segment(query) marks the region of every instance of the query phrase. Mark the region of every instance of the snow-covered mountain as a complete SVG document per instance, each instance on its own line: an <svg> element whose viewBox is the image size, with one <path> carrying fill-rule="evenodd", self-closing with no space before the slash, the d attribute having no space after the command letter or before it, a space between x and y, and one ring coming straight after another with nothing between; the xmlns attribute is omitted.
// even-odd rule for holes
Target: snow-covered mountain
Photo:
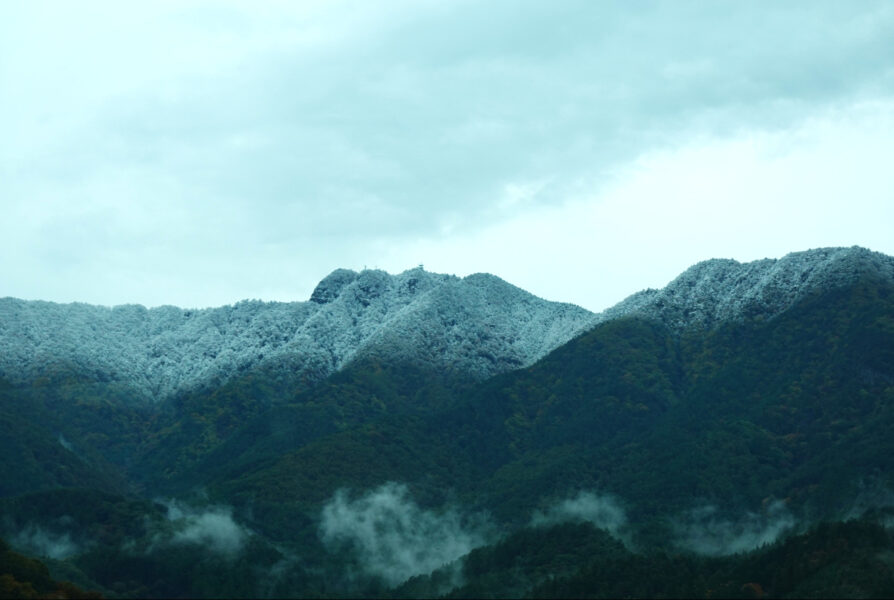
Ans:
<svg viewBox="0 0 894 600"><path fill-rule="evenodd" d="M443 369L451 369L483 379L494 374L530 364L592 325L595 315L577 306L542 300L491 275L477 274L462 278L431 273L418 268L394 276L378 270L353 271L338 269L320 282L308 302L287 303L246 301L216 309L187 310L169 306L150 309L136 305L109 307L24 301L11 298L0 299L0 376L14 383L25 383L49 374L69 373L99 381L122 381L146 398L160 400L185 390L217 384L255 367L264 367L269 374L321 379L358 358L368 356L407 360Z"/></svg>
<svg viewBox="0 0 894 600"><path fill-rule="evenodd" d="M760 315L770 319L817 290L829 290L851 284L862 276L876 276L894 282L894 257L855 246L847 248L823 248L791 253L780 259L766 259L745 263L727 259L707 260L692 266L661 290L648 289L633 295L598 316L599 321L627 315L636 315L661 321L677 331L694 325L709 328L724 322Z"/></svg>
<svg viewBox="0 0 894 600"><path fill-rule="evenodd" d="M760 314L770 319L815 290L845 285L868 273L894 281L894 258L858 247L817 249L746 263L714 258L694 265L661 290L647 290L634 294L603 313L595 314L574 305L544 301L492 275L476 274L463 278L426 272L419 267L394 276L378 270L336 270L320 282L308 302L276 303L246 301L216 309L187 310L169 306L150 309L135 305L109 307L0 299L0 377L19 384L50 374L70 373L97 381L122 381L146 399L160 400L186 390L223 383L234 375L262 366L271 376L303 376L312 380L323 378L358 358L371 356L401 360L469 374L479 379L531 364L595 324L628 315L660 320L678 331L691 326L707 327Z"/></svg>

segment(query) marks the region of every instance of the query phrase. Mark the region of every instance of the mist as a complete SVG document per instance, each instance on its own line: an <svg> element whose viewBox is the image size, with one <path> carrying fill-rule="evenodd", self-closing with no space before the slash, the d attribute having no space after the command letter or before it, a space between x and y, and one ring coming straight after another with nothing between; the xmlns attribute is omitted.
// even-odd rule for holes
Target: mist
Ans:
<svg viewBox="0 0 894 600"><path fill-rule="evenodd" d="M378 577L391 586L396 586L412 576L426 574L458 559L475 548L486 543L488 526L485 519L464 517L454 509L437 512L421 508L412 500L406 485L389 482L353 500L345 490L339 490L322 510L320 536L325 545L333 551L349 548L356 555L360 569L366 574Z"/></svg>
<svg viewBox="0 0 894 600"><path fill-rule="evenodd" d="M858 493L850 507L844 514L842 518L844 520L861 518L868 513L880 509L888 509L894 507L894 493L883 480L874 479L863 479L857 482L858 489Z"/></svg>
<svg viewBox="0 0 894 600"><path fill-rule="evenodd" d="M769 504L759 513L747 512L736 520L722 516L718 508L712 505L704 506L690 511L673 523L673 528L678 546L702 555L719 556L747 552L772 543L795 526L796 520L782 501L776 501Z"/></svg>
<svg viewBox="0 0 894 600"><path fill-rule="evenodd" d="M60 433L57 438L61 446L71 452L75 452L72 444Z"/></svg>
<svg viewBox="0 0 894 600"><path fill-rule="evenodd" d="M217 506L198 509L174 500L160 502L167 507L167 518L171 526L167 531L155 535L153 546L194 544L226 557L235 557L241 552L250 533L233 520L231 507Z"/></svg>
<svg viewBox="0 0 894 600"><path fill-rule="evenodd" d="M22 549L28 554L61 560L77 554L80 550L79 545L72 540L70 533L56 533L32 523L28 525L13 536L10 541L14 547Z"/></svg>
<svg viewBox="0 0 894 600"><path fill-rule="evenodd" d="M592 492L581 491L574 497L566 499L550 507L545 511L537 511L532 515L531 524L535 526L551 525L569 521L582 521L589 522L598 528L605 530L618 539L625 538L624 531L627 525L627 518L626 513L614 497L607 495L599 495Z"/></svg>

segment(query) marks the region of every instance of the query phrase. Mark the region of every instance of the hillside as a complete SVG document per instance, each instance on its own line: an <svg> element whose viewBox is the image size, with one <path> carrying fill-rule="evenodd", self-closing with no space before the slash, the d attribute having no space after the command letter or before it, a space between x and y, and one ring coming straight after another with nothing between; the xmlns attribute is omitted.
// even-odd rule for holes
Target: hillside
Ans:
<svg viewBox="0 0 894 600"><path fill-rule="evenodd" d="M890 527L894 490L894 259L859 248L813 250L755 263L715 260L697 264L662 289L640 292L599 316L539 300L489 275L458 279L412 271L397 276L337 271L321 282L308 303L319 331L342 333L329 347L351 348L343 364L324 378L303 383L279 379L277 365L259 364L152 404L127 401L125 381L103 382L76 369L66 377L0 385L5 442L0 534L25 553L55 552L53 568L124 596L336 596L493 595L577 596L678 594L810 594L887 595L892 580ZM549 348L583 322L592 326L550 352ZM213 574L236 564L230 578L216 583Z"/></svg>
<svg viewBox="0 0 894 600"><path fill-rule="evenodd" d="M529 508L584 488L619 496L640 516L656 515L702 503L744 512L757 510L766 498L784 500L807 512L826 517L845 515L863 488L890 486L889 458L894 452L886 432L894 423L894 331L889 320L894 311L894 284L871 277L849 287L814 294L775 319L757 318L680 336L659 322L634 316L603 323L527 369L497 377L462 395L453 406L429 416L382 417L365 427L339 432L278 456L259 454L256 466L222 486L222 496L292 506L321 501L342 484L366 489L396 478L433 490L451 488L513 520L526 519ZM328 465L323 473L314 471L315 464Z"/></svg>
<svg viewBox="0 0 894 600"><path fill-rule="evenodd" d="M463 279L426 272L419 268L393 276L381 271L335 271L320 282L308 302L287 303L247 301L219 308L191 310L168 306L149 309L138 305L107 307L0 299L0 377L17 384L48 378L52 380L74 377L100 382L120 382L141 398L157 402L197 389L212 389L253 368L263 368L269 376L318 381L360 357L373 356L414 360L437 368L453 369L479 379L531 363L591 325L594 315L574 305L546 302L491 275L473 275Z"/></svg>

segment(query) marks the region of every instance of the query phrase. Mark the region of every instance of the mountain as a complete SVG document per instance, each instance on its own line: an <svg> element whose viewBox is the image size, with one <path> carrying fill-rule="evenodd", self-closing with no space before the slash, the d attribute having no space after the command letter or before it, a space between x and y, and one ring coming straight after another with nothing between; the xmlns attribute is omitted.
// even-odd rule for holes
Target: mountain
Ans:
<svg viewBox="0 0 894 600"><path fill-rule="evenodd" d="M493 276L479 273L461 279L416 268L394 276L378 270L352 271L340 268L321 280L308 301L288 303L245 301L226 307L193 310L167 306L150 309L137 305L109 307L0 299L0 377L15 384L74 375L100 382L122 382L144 398L159 401L191 390L217 387L237 375L260 367L274 377L302 376L317 382L361 357L406 361L470 374L478 380L530 364L599 322L634 314L658 319L680 331L694 324L707 327L746 316L779 314L813 290L844 285L866 271L892 277L892 258L857 247L819 249L748 263L715 259L694 265L662 290L643 290L597 316L575 305L544 301Z"/></svg>
<svg viewBox="0 0 894 600"><path fill-rule="evenodd" d="M766 259L745 263L727 259L713 259L701 262L688 269L661 290L651 289L636 293L600 315L599 321L634 315L666 324L679 333L693 326L710 329L727 323L755 317L772 318L784 312L803 299L820 291L829 291L852 285L866 276L894 281L894 258L855 246L848 248L824 248L791 253L780 259Z"/></svg>
<svg viewBox="0 0 894 600"><path fill-rule="evenodd" d="M503 374L462 393L453 404L429 416L410 417L382 415L373 425L341 431L274 455L257 452L255 462L207 483L227 498L251 498L282 514L320 502L342 484L367 490L397 477L432 495L447 486L473 504L483 503L506 519L522 523L538 503L589 488L621 497L642 523L654 519L657 528L675 512L703 506L723 506L743 514L778 499L796 504L799 510L830 518L847 513L859 496L884 495L892 480L890 429L894 422L894 278L873 268L876 256L869 255L864 267L848 261L850 284L817 286L776 316L746 313L708 329L697 323L682 331L661 317L666 313L643 310L603 322L526 369ZM270 432L269 415L262 415L248 427ZM327 471L316 472L314 465L330 465Z"/></svg>
<svg viewBox="0 0 894 600"><path fill-rule="evenodd" d="M240 374L262 367L269 377L319 381L359 358L375 356L388 360L404 360L439 369L452 370L479 379L528 365L592 325L594 315L577 306L544 301L491 275L479 274L463 278L434 274L418 268L393 276L378 270L353 271L338 269L320 282L308 302L287 303L248 301L220 308L190 310L167 306L150 309L136 305L109 307L0 299L0 376L15 384L75 377L100 382L121 382L140 398L157 402L198 389L214 389Z"/></svg>
<svg viewBox="0 0 894 600"><path fill-rule="evenodd" d="M45 555L52 577L126 596L519 596L708 595L889 595L892 590L894 468L894 258L859 248L829 248L749 263L713 259L693 266L661 290L641 291L600 315L542 301L487 274L458 279L415 270L396 275L338 270L322 281L307 303L269 305L257 303L206 311L202 319L256 310L257 320L229 318L224 333L251 338L274 318L263 310L308 311L294 329L330 350L328 367L297 383L284 374L285 365L307 365L307 354L283 343L279 354L178 389L151 402L127 401L126 378L94 367L71 346L67 361L55 359L52 378L43 365L0 382L0 419L5 460L0 482L0 535L21 552ZM60 320L65 310L111 314L120 309L50 305ZM35 331L33 314L28 328L12 318L2 330ZM39 313L46 305L4 300L9 305ZM192 346L184 341L179 358L188 363ZM81 321L71 331L94 331Z"/></svg>

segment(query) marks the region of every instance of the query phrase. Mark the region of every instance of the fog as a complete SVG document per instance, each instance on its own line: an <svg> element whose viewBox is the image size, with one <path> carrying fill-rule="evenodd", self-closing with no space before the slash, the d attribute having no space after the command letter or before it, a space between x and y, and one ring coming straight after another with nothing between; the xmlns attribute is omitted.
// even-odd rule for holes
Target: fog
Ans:
<svg viewBox="0 0 894 600"><path fill-rule="evenodd" d="M697 553L712 556L727 555L750 551L765 545L772 543L795 526L796 520L780 500L768 504L760 513L747 512L735 519L722 515L716 506L710 505L691 510L672 524L677 540L677 545Z"/></svg>
<svg viewBox="0 0 894 600"><path fill-rule="evenodd" d="M56 559L65 559L78 553L81 549L71 538L70 533L58 533L30 523L10 539L12 545L23 550L28 554Z"/></svg>
<svg viewBox="0 0 894 600"><path fill-rule="evenodd" d="M425 574L454 561L477 547L486 544L488 526L485 518L464 516L454 509L435 511L421 508L412 499L406 485L389 482L357 498L351 498L347 491L341 489L323 508L319 535L326 546L333 551L348 549L356 555L359 567L365 574L379 577L393 587L415 575Z"/></svg>
<svg viewBox="0 0 894 600"><path fill-rule="evenodd" d="M849 509L843 515L843 520L861 518L868 512L876 510L894 507L894 493L883 480L873 478L859 480L857 484L859 490L857 495Z"/></svg>
<svg viewBox="0 0 894 600"><path fill-rule="evenodd" d="M64 447L67 451L75 452L72 444L60 433L57 438L60 445Z"/></svg>
<svg viewBox="0 0 894 600"><path fill-rule="evenodd" d="M550 507L545 511L536 511L533 516L531 522L533 526L548 525L569 521L585 521L607 531L616 538L622 538L627 524L626 513L614 497L607 495L598 495L592 492L581 491L576 496L564 500Z"/></svg>
<svg viewBox="0 0 894 600"><path fill-rule="evenodd" d="M172 527L154 536L153 549L165 545L194 544L199 545L213 552L229 557L234 557L240 553L249 535L247 530L234 521L231 508L222 506L195 508L175 500L161 502L167 507L167 518Z"/></svg>

